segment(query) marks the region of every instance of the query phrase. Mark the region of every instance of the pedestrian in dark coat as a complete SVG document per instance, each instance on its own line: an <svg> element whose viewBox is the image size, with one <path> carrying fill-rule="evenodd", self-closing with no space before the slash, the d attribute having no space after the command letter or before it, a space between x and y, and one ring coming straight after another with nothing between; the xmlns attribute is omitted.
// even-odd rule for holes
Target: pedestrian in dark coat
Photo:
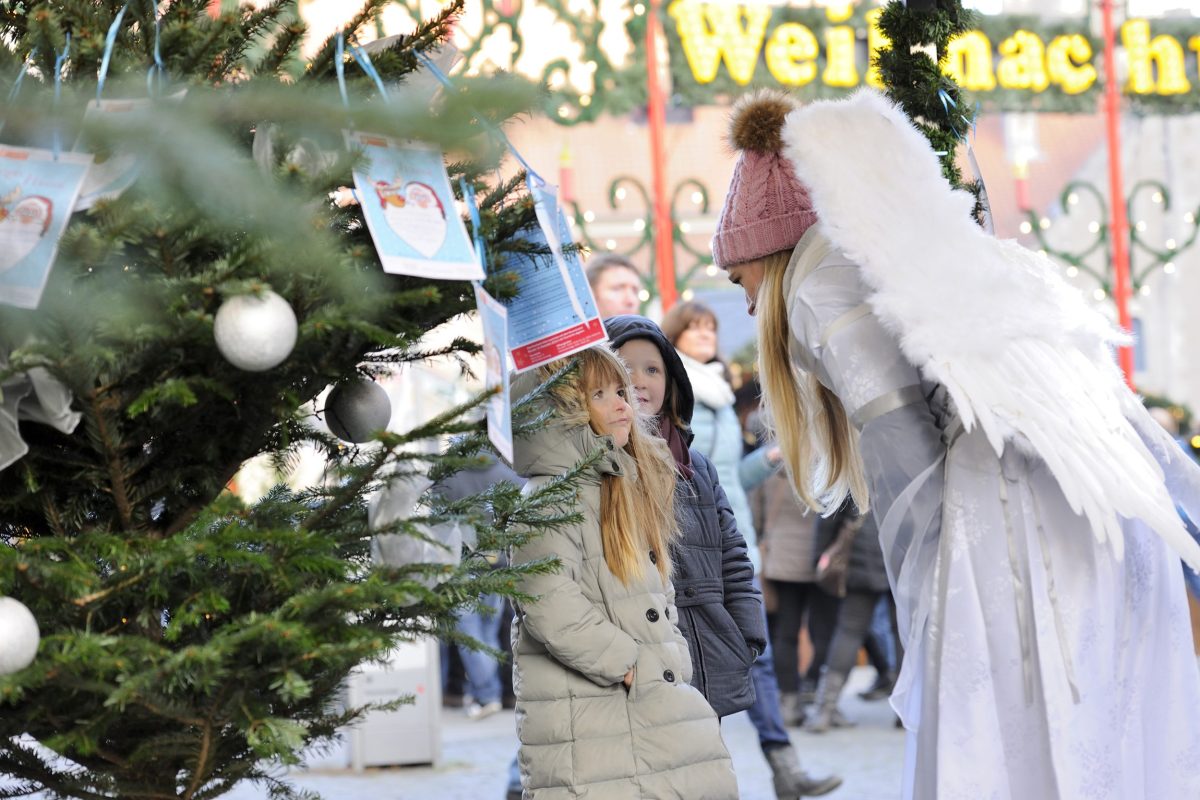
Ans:
<svg viewBox="0 0 1200 800"><path fill-rule="evenodd" d="M720 717L749 708L755 697L749 668L767 643L760 593L753 583L754 573L746 545L713 465L704 455L688 447L694 399L688 376L678 355L658 326L641 316L623 315L605 320L612 346L619 351L631 340L647 341L656 348L666 369L663 398L639 397L640 411L659 416L659 428L676 458L678 474L676 504L682 534L673 553L675 569L673 576L681 630L687 639L694 666L692 684L702 692ZM635 393L639 392L637 379L633 380ZM662 402L661 414L655 401Z"/></svg>
<svg viewBox="0 0 1200 800"><path fill-rule="evenodd" d="M813 708L806 718L805 729L814 733L823 733L831 727L839 727L848 722L837 712L837 703L845 682L868 635L875 608L883 596L890 591L884 559L873 515L862 515L848 502L832 516L821 520L817 532L818 550L826 564L834 563L842 565L831 569L830 582L840 585L838 594L843 595L826 663L822 670Z"/></svg>

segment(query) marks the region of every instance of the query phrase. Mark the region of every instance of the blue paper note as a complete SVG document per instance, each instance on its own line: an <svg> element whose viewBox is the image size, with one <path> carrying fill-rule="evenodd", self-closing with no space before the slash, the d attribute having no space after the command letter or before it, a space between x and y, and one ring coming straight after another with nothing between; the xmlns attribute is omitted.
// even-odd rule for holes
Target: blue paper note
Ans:
<svg viewBox="0 0 1200 800"><path fill-rule="evenodd" d="M69 219L92 161L92 155L63 152L56 157L52 151L0 145L0 302L26 308L37 308L55 257L59 240Z"/></svg>
<svg viewBox="0 0 1200 800"><path fill-rule="evenodd" d="M511 400L509 390L508 347L508 315L504 305L491 296L477 284L475 290L478 310L483 324L484 335L485 381L487 389L499 389L489 400L486 408L488 436L499 453L511 464L513 459L513 442Z"/></svg>
<svg viewBox="0 0 1200 800"><path fill-rule="evenodd" d="M589 284L577 253L562 251L573 242L569 227L554 198L555 186L532 186L540 225L520 234L529 241L551 248L551 254L538 256L509 254L504 268L517 274L519 295L508 302L509 342L517 371L521 372L577 352L607 339ZM558 222L556 226L550 227L551 220Z"/></svg>
<svg viewBox="0 0 1200 800"><path fill-rule="evenodd" d="M483 268L470 242L463 222L456 211L441 151L426 145L363 132L346 132L347 146L364 151L364 163L354 171L355 188L370 232L385 272L448 280L483 280Z"/></svg>

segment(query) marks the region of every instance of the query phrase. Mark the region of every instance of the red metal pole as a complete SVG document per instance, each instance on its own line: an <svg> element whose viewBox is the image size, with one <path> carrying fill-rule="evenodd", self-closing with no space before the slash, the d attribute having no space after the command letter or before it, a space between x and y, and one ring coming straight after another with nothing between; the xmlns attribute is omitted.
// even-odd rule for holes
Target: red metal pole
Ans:
<svg viewBox="0 0 1200 800"><path fill-rule="evenodd" d="M659 78L658 48L661 0L651 0L649 4L646 31L647 88L648 94L647 110L651 149L652 185L655 251L657 268L657 283L663 311L670 309L677 300L674 260L673 224L667 192L665 137L665 115L666 101Z"/></svg>
<svg viewBox="0 0 1200 800"><path fill-rule="evenodd" d="M1128 229L1121 160L1120 130L1121 98L1116 74L1115 35L1112 0L1101 0L1105 53L1105 106L1110 186L1111 232L1113 245L1114 273L1113 293L1120 327L1127 332L1131 331L1129 308L1131 289L1129 274ZM1134 361L1132 348L1126 346L1119 349L1119 362L1129 387L1134 388Z"/></svg>
<svg viewBox="0 0 1200 800"><path fill-rule="evenodd" d="M1015 184L1016 202L1018 210L1023 213L1027 211L1032 207L1030 200L1029 190L1028 169L1027 165L1022 164L1018 166L1014 180Z"/></svg>

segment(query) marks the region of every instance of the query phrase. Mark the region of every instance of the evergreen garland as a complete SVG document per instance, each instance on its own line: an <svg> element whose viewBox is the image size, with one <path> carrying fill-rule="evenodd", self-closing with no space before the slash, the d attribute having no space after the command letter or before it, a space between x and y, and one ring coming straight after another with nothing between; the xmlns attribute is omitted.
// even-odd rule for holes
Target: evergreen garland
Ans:
<svg viewBox="0 0 1200 800"><path fill-rule="evenodd" d="M966 139L974 122L975 111L966 106L960 88L954 80L942 72L940 65L946 58L950 39L974 27L974 13L964 9L960 0L923 0L919 9L909 9L903 0L891 0L880 15L879 26L892 45L879 51L876 61L886 93L901 107L930 142L940 159L943 174L953 187L970 192L976 198L972 216L983 226L986 213L983 203L983 186L976 180L965 181L957 161L957 146ZM937 55L936 61L920 49L933 46Z"/></svg>
<svg viewBox="0 0 1200 800"><path fill-rule="evenodd" d="M941 71L939 65L946 57L950 40L955 36L971 29L974 21L970 12L963 9L961 0L937 0L933 10L910 10L902 0L891 0L880 15L879 27L892 44L878 53L877 62L886 93L901 107L928 139L940 157L944 176L957 188L967 188L956 160L957 147L969 134L974 111L965 105L959 86ZM937 62L915 48L931 46L936 47Z"/></svg>

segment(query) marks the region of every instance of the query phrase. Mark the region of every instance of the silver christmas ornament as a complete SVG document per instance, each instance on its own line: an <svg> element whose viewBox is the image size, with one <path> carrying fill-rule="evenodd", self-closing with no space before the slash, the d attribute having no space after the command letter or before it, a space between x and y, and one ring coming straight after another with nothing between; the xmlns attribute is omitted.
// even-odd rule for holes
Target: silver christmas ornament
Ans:
<svg viewBox="0 0 1200 800"><path fill-rule="evenodd" d="M217 346L223 356L237 368L248 371L265 371L283 362L291 352L297 339L298 325L294 312L288 303L275 292L268 290L256 295L242 295L230 298L222 304L215 317L214 334Z"/></svg>
<svg viewBox="0 0 1200 800"><path fill-rule="evenodd" d="M385 390L372 380L360 377L339 383L330 392L326 400L324 413L326 422L333 434L344 441L359 443L368 441L378 432L386 429L391 419L392 409L389 398Z"/></svg>
<svg viewBox="0 0 1200 800"><path fill-rule="evenodd" d="M0 597L0 676L17 672L29 666L36 656L40 638L39 628L33 615L23 603L11 597Z"/></svg>

